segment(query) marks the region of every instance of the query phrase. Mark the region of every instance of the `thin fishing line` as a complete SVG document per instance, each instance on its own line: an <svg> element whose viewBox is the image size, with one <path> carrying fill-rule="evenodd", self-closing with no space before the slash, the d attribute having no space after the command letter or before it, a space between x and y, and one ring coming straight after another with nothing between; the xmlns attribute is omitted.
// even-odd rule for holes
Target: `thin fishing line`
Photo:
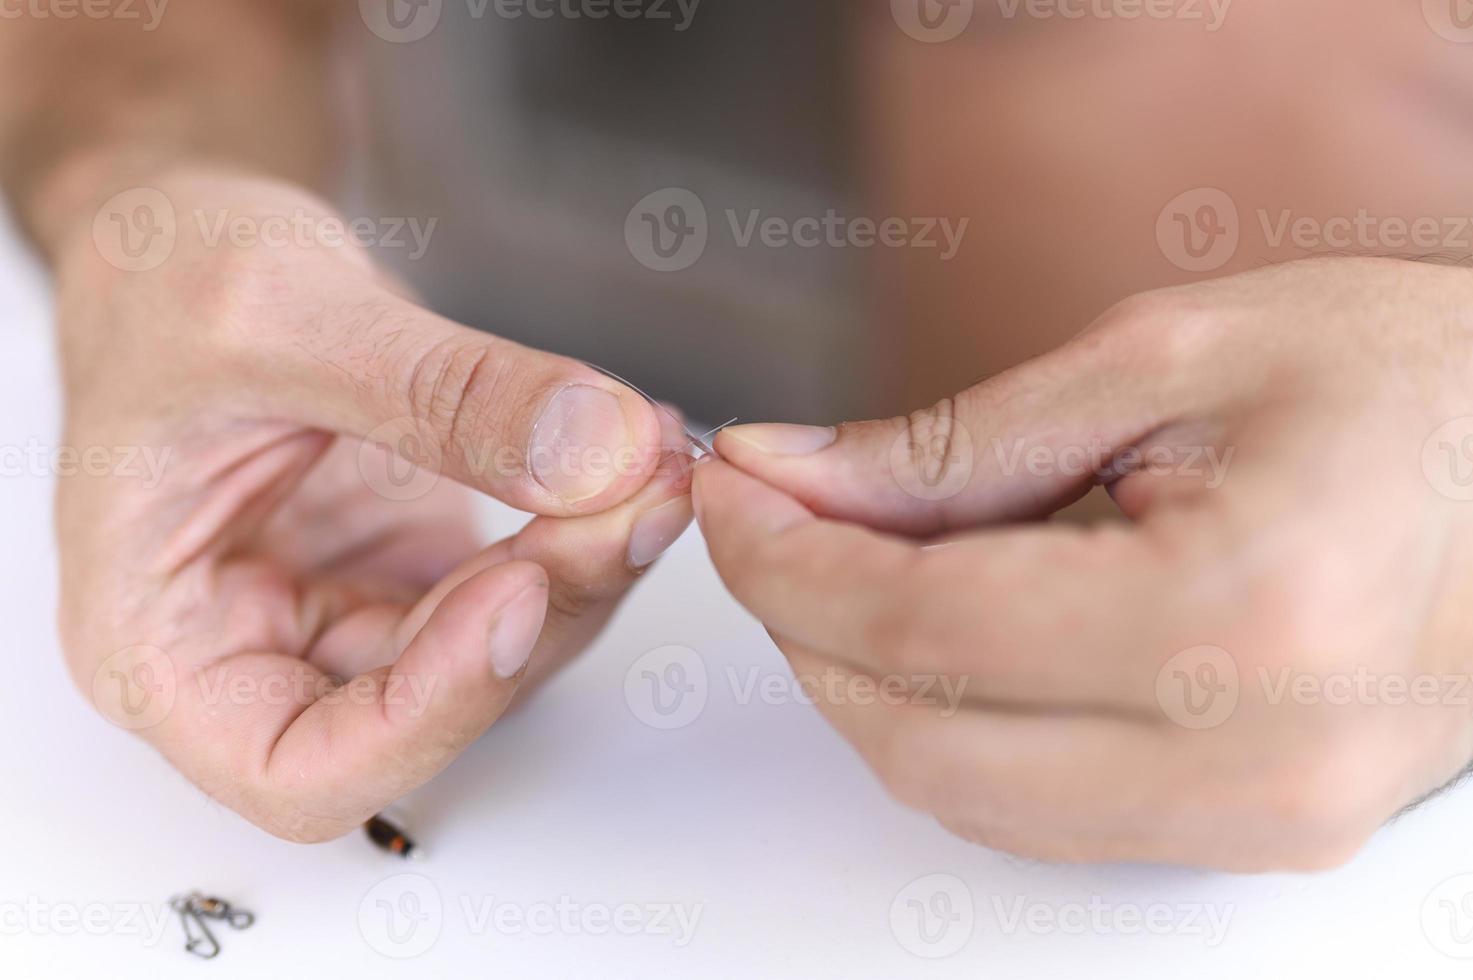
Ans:
<svg viewBox="0 0 1473 980"><path fill-rule="evenodd" d="M703 436L697 436L684 422L662 403L633 383L612 371L592 363L583 361L584 365L611 379L619 382L641 396L653 407L677 423L688 439L688 444L692 445L705 455L717 455L706 439L739 420L735 418Z"/></svg>
<svg viewBox="0 0 1473 980"><path fill-rule="evenodd" d="M715 435L739 421L739 417L733 417L733 418L703 434L700 438L703 440L709 440Z"/></svg>

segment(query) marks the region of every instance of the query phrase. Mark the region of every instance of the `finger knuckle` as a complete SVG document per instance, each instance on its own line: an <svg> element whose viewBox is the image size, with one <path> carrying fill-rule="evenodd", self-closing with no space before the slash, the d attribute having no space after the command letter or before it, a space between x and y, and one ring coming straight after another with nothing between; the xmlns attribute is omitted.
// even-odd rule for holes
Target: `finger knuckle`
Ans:
<svg viewBox="0 0 1473 980"><path fill-rule="evenodd" d="M567 619L576 619L607 604L610 598L606 589L598 582L577 582L563 578L552 582L548 594L548 607L550 612Z"/></svg>
<svg viewBox="0 0 1473 980"><path fill-rule="evenodd" d="M494 363L488 345L477 340L456 337L440 341L410 357L404 371L402 386L405 408L410 417L427 427L443 450L465 452L471 450L478 434L486 430L490 413L499 403L509 382L503 367Z"/></svg>
<svg viewBox="0 0 1473 980"><path fill-rule="evenodd" d="M1322 676L1345 672L1355 650L1363 649L1368 641L1362 620L1347 613L1350 584L1337 569L1346 567L1319 549L1291 548L1281 554L1270 569L1261 571L1239 567L1231 573L1237 580L1237 607L1244 612L1235 626L1234 646L1250 671L1257 675L1281 677L1287 670L1292 678L1308 675Z"/></svg>
<svg viewBox="0 0 1473 980"><path fill-rule="evenodd" d="M1200 362L1218 348L1229 327L1229 318L1223 311L1196 295L1180 289L1163 289L1136 294L1118 302L1087 328L1076 341L1081 351L1091 358L1103 356L1127 360L1150 371L1175 371Z"/></svg>
<svg viewBox="0 0 1473 980"><path fill-rule="evenodd" d="M958 399L947 397L924 409L912 413L904 418L891 460L902 487L928 488L953 497L970 478L975 460L971 434L961 416Z"/></svg>
<svg viewBox="0 0 1473 980"><path fill-rule="evenodd" d="M1268 825L1282 829L1281 839L1294 842L1293 850L1298 860L1319 867L1331 867L1343 862L1360 848L1388 814L1382 773L1385 769L1365 740L1336 733L1316 740L1316 747L1295 753L1291 760L1264 782L1265 798L1260 802Z"/></svg>
<svg viewBox="0 0 1473 980"><path fill-rule="evenodd" d="M211 251L197 258L181 278L176 295L188 315L181 319L204 338L242 345L261 342L263 333L268 334L279 321L285 329L295 324L291 317L282 317L280 310L292 308L275 302L287 287L281 270L264 255L244 249L226 248Z"/></svg>

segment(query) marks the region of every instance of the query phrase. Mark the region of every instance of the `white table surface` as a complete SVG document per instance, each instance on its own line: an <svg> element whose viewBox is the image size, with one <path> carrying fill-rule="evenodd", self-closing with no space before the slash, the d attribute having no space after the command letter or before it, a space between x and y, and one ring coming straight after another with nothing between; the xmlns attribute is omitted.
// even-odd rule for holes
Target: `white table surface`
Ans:
<svg viewBox="0 0 1473 980"><path fill-rule="evenodd" d="M1242 877L1151 867L1041 866L970 846L894 803L811 708L789 697L744 698L747 680L792 676L762 632L723 591L693 531L645 581L602 640L519 715L504 722L401 808L429 853L426 862L405 863L376 852L359 836L312 848L273 840L201 795L146 746L98 717L65 678L54 633L55 577L48 476L0 475L0 607L7 671L0 687L0 977L400 976L929 978L934 977L1467 977L1473 974L1473 789L1453 793L1386 829L1351 866L1327 875ZM0 228L0 447L57 443L58 409L44 276ZM684 727L661 731L642 722L639 658L669 644L693 649L707 675L705 708ZM257 912L254 929L220 933L224 954L209 965L183 953L180 926L164 905L170 894L198 886ZM948 919L930 918L929 943L917 933L916 907L946 911ZM420 914L390 933L388 910L412 911L415 894ZM688 937L675 924L677 911L697 918ZM504 531L516 520L504 511L492 519Z"/></svg>

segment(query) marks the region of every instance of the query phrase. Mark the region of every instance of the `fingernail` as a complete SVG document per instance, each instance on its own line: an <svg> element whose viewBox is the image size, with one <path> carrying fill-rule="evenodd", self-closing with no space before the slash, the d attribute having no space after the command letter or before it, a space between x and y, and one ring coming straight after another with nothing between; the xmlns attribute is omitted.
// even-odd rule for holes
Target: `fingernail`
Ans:
<svg viewBox="0 0 1473 980"><path fill-rule="evenodd" d="M782 456L802 456L817 452L833 444L837 437L837 428L786 424L750 424L730 428L724 431L730 436L740 440L767 454Z"/></svg>
<svg viewBox="0 0 1473 980"><path fill-rule="evenodd" d="M528 453L531 472L541 485L567 503L576 503L595 497L610 485L617 475L616 466L632 444L631 434L619 397L605 390L581 384L566 386L557 393L533 428Z"/></svg>
<svg viewBox="0 0 1473 980"><path fill-rule="evenodd" d="M692 520L693 512L691 496L687 495L669 501L647 512L636 521L631 534L627 559L629 567L637 570L647 567L662 555L681 536Z"/></svg>
<svg viewBox="0 0 1473 980"><path fill-rule="evenodd" d="M508 679L516 677L525 667L542 629L547 607L547 586L541 583L528 587L504 607L489 630L488 643L493 670L499 678Z"/></svg>

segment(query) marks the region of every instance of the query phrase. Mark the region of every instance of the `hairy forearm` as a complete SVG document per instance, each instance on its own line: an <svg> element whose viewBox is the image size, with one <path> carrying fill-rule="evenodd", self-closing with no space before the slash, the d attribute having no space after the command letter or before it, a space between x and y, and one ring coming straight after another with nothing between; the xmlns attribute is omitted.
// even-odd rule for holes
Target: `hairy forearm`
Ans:
<svg viewBox="0 0 1473 980"><path fill-rule="evenodd" d="M46 253L100 201L145 179L150 170L184 159L212 160L320 187L330 170L335 127L329 108L327 65L332 21L341 5L334 0L171 0L161 7L157 0L152 9L136 2L139 18L37 16L25 7L0 21L0 180L22 225Z"/></svg>

